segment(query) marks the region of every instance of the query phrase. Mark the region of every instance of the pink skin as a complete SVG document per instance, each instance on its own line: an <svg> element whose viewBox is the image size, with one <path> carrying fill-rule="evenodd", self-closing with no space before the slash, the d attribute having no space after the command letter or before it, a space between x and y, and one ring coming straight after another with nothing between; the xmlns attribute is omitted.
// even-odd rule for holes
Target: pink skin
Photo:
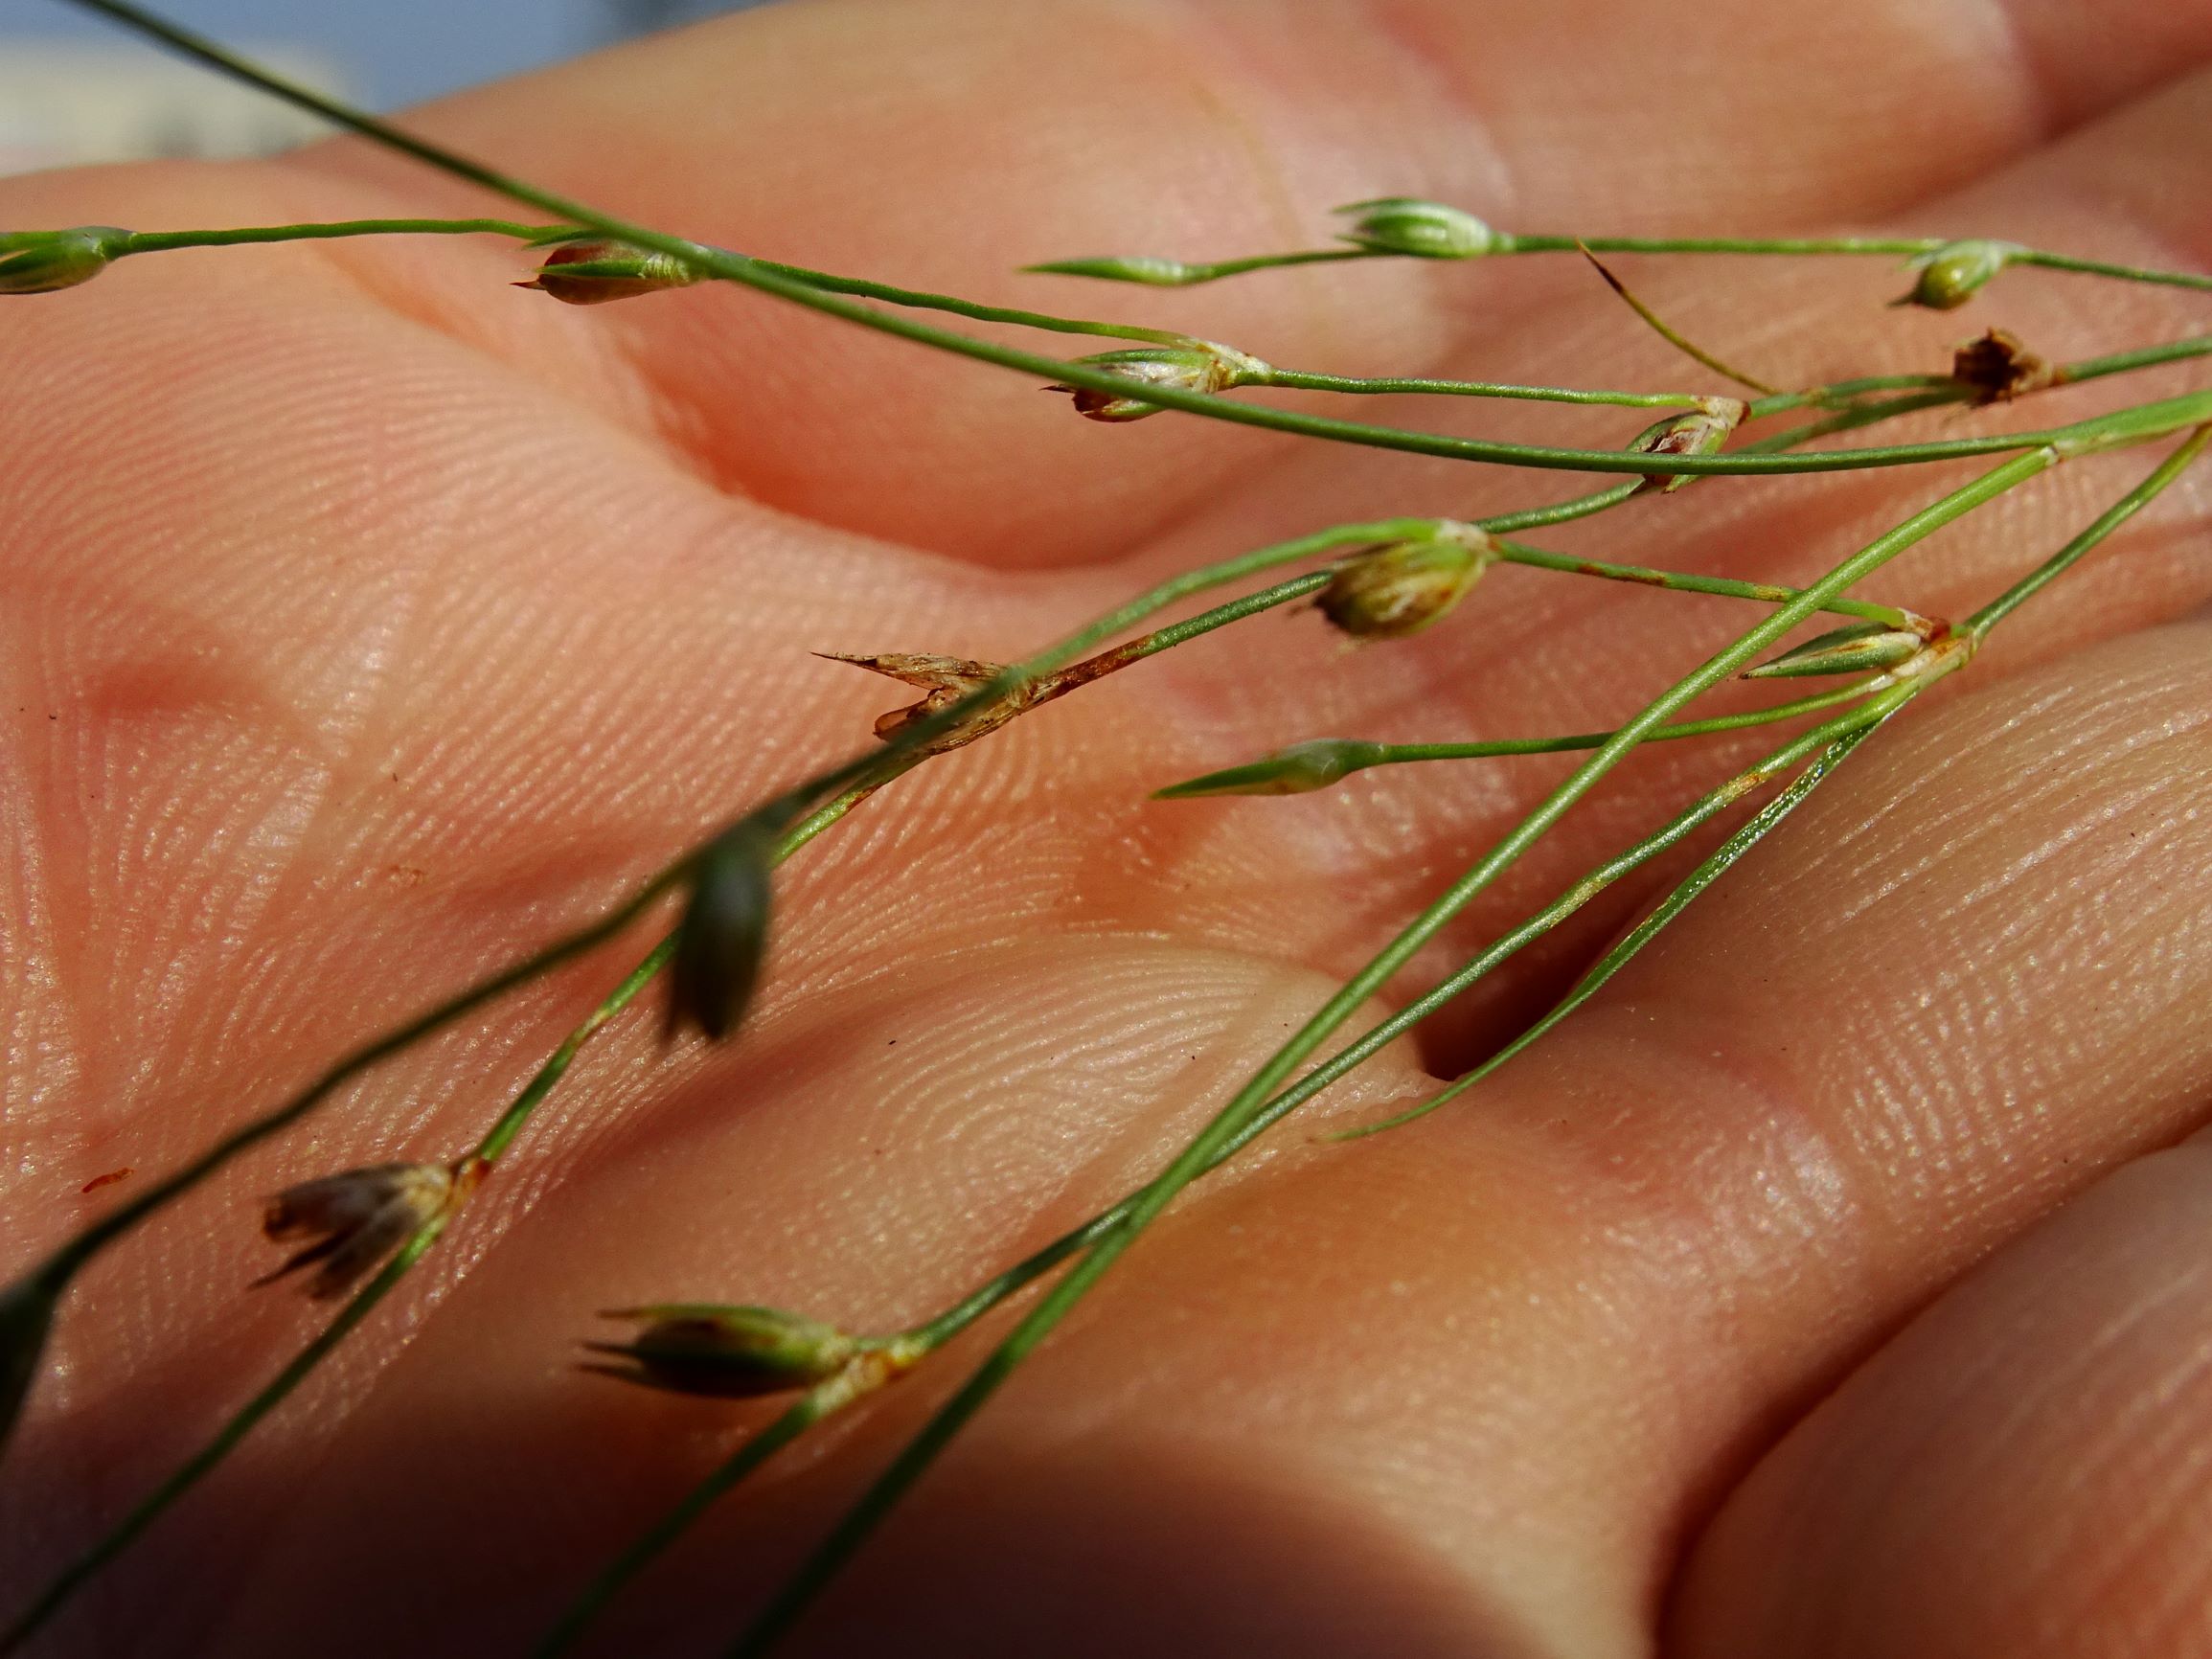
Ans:
<svg viewBox="0 0 2212 1659"><path fill-rule="evenodd" d="M791 1650L1349 1655L2152 1654L2203 1648L2212 1310L2198 1265L2212 1192L2196 1128L2212 1074L2212 690L2201 473L1849 769L1584 1014L1454 1111L1349 1148L1294 1126L1172 1216L992 1409L806 1626ZM498 244L422 241L163 255L0 315L0 772L5 1260L10 1269L140 1182L364 1035L590 912L735 806L860 742L887 687L807 649L1010 656L1175 568L1337 519L1552 500L1573 483L1295 444L1170 417L1102 429L1024 383L715 288L579 312L506 287L528 264ZM1302 800L1149 804L1148 788L1306 736L1530 735L1616 720L1747 620L1745 607L1502 568L1431 633L1347 656L1311 614L1266 618L1083 692L904 782L793 864L766 994L739 1043L659 1057L649 1013L589 1054L435 1260L336 1362L53 1629L51 1654L513 1652L586 1573L719 1455L759 1408L625 1392L572 1368L596 1308L666 1299L757 1300L875 1329L914 1318L1152 1169L1321 996L1561 772L1557 760L1400 769ZM2212 257L2212 5L2160 0L1867 5L813 0L642 46L422 112L425 130L636 217L781 258L970 294L1190 327L1296 367L1679 387L1695 377L1572 261L1326 268L1174 295L1008 275L1026 261L1106 250L1215 256L1314 242L1334 201L1429 193L1520 229L1981 232L2159 264ZM11 1603L198 1442L314 1328L252 1229L257 1195L349 1165L455 1154L630 958L613 949L393 1066L102 1261L74 1298L0 1499ZM1623 270L1692 335L1775 377L1926 367L1991 321L2063 357L2202 330L2204 298L2017 272L1959 314L1883 313L1893 268L1637 261ZM607 1623L604 1652L712 1652L958 1370L959 1353L715 1515ZM120 169L0 185L0 223L166 226L481 209L481 197L347 144L274 165ZM1955 469L1695 489L1545 539L1601 557L1801 580L1956 479ZM2051 550L2146 466L2133 455L2074 466L1910 555L1868 591L1956 614ZM1375 1116L1543 1003L1653 889L1636 881L1317 1106L1307 1125ZM1639 758L1393 989L1411 990L1753 747L1729 740ZM1611 434L1604 415L1423 409L1481 432ZM2110 406L2110 388L2054 394L2001 418L2041 421Z"/></svg>

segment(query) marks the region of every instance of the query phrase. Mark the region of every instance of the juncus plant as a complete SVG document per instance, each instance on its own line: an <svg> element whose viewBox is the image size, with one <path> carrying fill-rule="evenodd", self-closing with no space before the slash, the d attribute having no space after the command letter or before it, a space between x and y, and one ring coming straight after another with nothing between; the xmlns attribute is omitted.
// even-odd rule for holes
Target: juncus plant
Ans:
<svg viewBox="0 0 2212 1659"><path fill-rule="evenodd" d="M1194 1188L1271 1146L1301 1148L1290 1170L1388 1169L1386 1148L1433 1137L1439 1109L1481 1110L1479 1084L1654 972L1645 951L1784 963L1795 947L1743 918L1701 922L1747 875L1735 867L1800 812L1799 853L1816 873L1828 861L1836 891L1823 900L1840 915L1879 901L1863 843L1884 823L1909 842L1963 775L2008 742L2084 777L2138 740L2115 732L2101 746L2067 735L2061 693L2032 694L1977 739L1941 729L1889 774L1905 804L1855 819L1807 807L1851 758L1889 747L1925 712L1907 706L1973 684L2017 613L2064 618L2078 631L2119 614L2108 593L2128 581L2124 531L2146 511L2187 502L2212 418L2195 368L2212 338L2193 322L2212 278L2180 265L1962 233L2013 227L1988 210L1937 235L1612 235L1604 224L1502 226L1466 206L1403 193L1308 216L1324 229L1312 245L1219 258L1203 247L1131 251L1029 262L1028 271L1069 284L1062 307L1011 307L696 240L669 216L617 211L288 83L199 36L120 0L80 0L89 9L349 130L423 170L415 185L433 206L459 187L515 216L404 214L204 227L64 226L0 235L0 290L13 296L69 295L76 325L101 340L103 297L130 281L118 268L208 249L250 262L269 244L384 242L411 238L503 244L513 268L477 290L351 264L349 280L391 291L402 316L491 317L498 307L586 307L538 358L556 401L604 372L594 358L636 364L664 350L639 332L649 307L736 303L728 289L779 308L772 344L740 366L787 400L843 346L808 314L906 356L874 400L960 440L947 392L985 367L1012 382L1071 395L1068 406L1031 401L1015 429L1147 445L1128 465L1149 470L1167 453L1145 435L1174 430L1171 444L1211 442L1214 427L1300 442L1294 453L1406 457L1389 478L1414 500L1352 514L1306 513L1292 476L1265 511L1273 532L1205 556L1138 559L1119 596L1026 649L1009 631L962 629L961 606L940 604L925 638L855 639L843 619L815 638L778 638L788 658L719 666L766 693L728 703L712 678L641 653L631 673L654 719L718 725L728 739L773 761L746 773L751 793L689 759L689 832L599 872L598 900L463 972L449 957L413 962L405 982L420 990L380 1032L342 1002L321 1006L287 1054L318 1037L323 1059L244 1074L258 1086L204 1139L131 1154L127 1183L91 1180L80 1224L24 1229L37 1243L0 1301L0 1431L68 1422L77 1353L98 1353L111 1308L82 1306L84 1286L131 1251L153 1249L171 1215L230 1189L234 1163L283 1164L262 1230L293 1253L263 1267L261 1282L298 1277L324 1321L239 1396L199 1398L167 1466L138 1489L82 1489L102 1506L25 1586L0 1646L16 1651L67 1628L65 1611L97 1608L102 1579L140 1541L180 1522L197 1489L286 1418L318 1410L356 1354L400 1334L369 1317L417 1268L470 1254L465 1240L509 1159L549 1120L593 1152L594 1094L694 1086L705 1049L725 1049L733 1078L768 1077L809 1004L845 989L826 941L896 906L868 893L895 879L919 831L892 830L908 776L955 773L971 745L1019 749L1030 715L1110 676L1160 674L1240 651L1214 696L1272 711L1226 729L1288 731L1200 769L1170 762L1209 746L1196 697L1133 750L1151 771L1118 807L1137 840L1205 832L1173 828L1175 814L1288 844L1243 827L1321 804L1178 805L1198 798L1323 793L1347 824L1384 806L1456 826L1387 880L1283 869L1275 905L1347 920L1317 956L1338 970L1331 987L1286 995L1277 1028L1234 1070L1211 1079L1095 1206L1039 1201L1005 1216L998 1234L943 1253L917 1295L832 1307L781 1304L746 1278L741 1257L702 1285L698 1263L626 1265L629 1291L563 1305L573 1340L536 1358L596 1421L629 1417L670 1477L655 1493L628 1493L627 1536L525 1602L540 1616L500 1639L553 1654L652 1602L648 1572L763 1471L810 1466L805 1447L840 1444L833 1420L896 1425L900 1437L833 1511L777 1532L780 1579L764 1592L693 1609L734 1653L764 1653L805 1631L817 1604L1060 1329ZM1347 291L1414 270L1456 305L1545 262L1577 281L1655 366L1630 385L1302 367L1311 335L1275 339L1174 313L1196 330L1072 312L1110 310L1150 289L1323 280ZM380 1079L465 1036L499 1063L478 1065L471 1119L408 1128L405 1146L333 1163L331 1124L377 1121ZM1821 331L1707 311L1686 271L1790 261L1791 270L1830 271L1844 294ZM762 1200L780 1179L773 1164L746 1170L754 1212L803 1259L905 1258L917 1249L876 1224L836 1227L852 1199ZM851 664L904 687L901 705L820 742L828 728L791 725L787 688L817 656ZM1728 574L1730 526L1751 511L1783 511L1807 551L1791 581ZM2155 1143L2188 1121L2181 1072L2089 1144L2100 1161ZM1021 788L945 834L968 837L984 876L1010 874L1031 816ZM586 696L561 734L569 747L599 746L614 800L642 784L623 765L626 716ZM2031 284L2072 284L2109 297L2079 303L2070 330L2013 324L1995 307ZM1768 1169L1764 1227L1806 1227L1835 1172ZM1306 709L1339 705L1305 693L1323 680L1372 691L1367 706L1402 734L1305 729ZM445 452L458 463L441 481L402 476L425 523L474 511L466 436ZM1829 947L1838 1004L1903 973L1877 943ZM533 1194L528 1222L588 1249L616 1215L570 1215L558 1188ZM1475 470L1521 492L1494 511L1436 512L1425 505ZM248 1043L267 987L227 1001L217 988L204 1040ZM1503 731L1479 698L1406 693L1438 678L1514 690L1504 704L1539 724ZM1096 510L1038 485L1017 522L1025 541ZM867 875L846 893L805 880L806 864L858 842ZM1882 1035L1864 1032L1824 1059L1823 1076L1880 1075ZM2001 1228L2004 1207L1929 1200L1947 1238ZM1859 1329L1895 1316L1917 1282L1903 1268L1853 1313ZM605 550L698 571L680 533ZM912 1074L886 1073L893 1091L928 1087L929 1018L908 1038ZM503 532L557 511L550 498L492 501ZM1270 1213L1271 1248L1301 1250L1294 1192ZM634 447L641 423L612 394L584 403ZM251 833L313 813L328 779L291 805L271 802ZM626 1073L569 1074L594 1049L628 1038ZM1447 1077L1418 1087L1400 1039L1425 1039ZM973 1141L985 1191L942 1202L997 1211L989 1149ZM1213 915L1233 876L1167 908L1189 919ZM309 499L269 508L304 537L327 509ZM756 1032L747 1014L789 981L781 1029ZM558 493L604 488L548 463L535 482ZM1206 1297L1237 1302L1236 1268L1198 1274ZM1944 550L1995 522L1989 553L1946 560ZM494 748L499 723L474 727L465 700L439 712ZM1980 305L1945 338L1906 325ZM2128 647L2106 672L2122 680L2156 660ZM587 991L559 1033L531 1048L553 1011ZM1762 1017L1791 1036L1813 1011L1784 1006ZM881 971L935 972L938 957L895 955ZM713 467L658 485L709 496ZM1904 293L1867 298L1856 273L1875 270ZM1687 535L1669 517L1726 496ZM1579 644L1550 645L1568 614L1587 616ZM1384 1301L1410 1293L1387 1275L1357 1293ZM2032 1118L2057 1109L2015 1092L2003 1103ZM126 819L129 835L159 842L160 818ZM1144 490L1108 495L1129 514L1150 512ZM533 1313L566 1288L557 1276L531 1292ZM879 1146L883 1180L912 1148ZM148 1378L171 1337L146 1336ZM2179 835L2169 813L2130 833ZM1037 969L993 993L1018 1004ZM466 1353L468 1322L436 1322ZM1995 929L1956 947L2006 949ZM406 174L378 175L380 193L410 189ZM1586 722L1587 683L1610 716ZM431 1508L471 1480L418 1494ZM2194 593L2178 570L2157 593ZM2187 732L2187 711L2168 710L2166 730ZM903 1614L885 1610L874 1628L897 1632ZM1714 339L1708 325L1734 326L1743 341Z"/></svg>

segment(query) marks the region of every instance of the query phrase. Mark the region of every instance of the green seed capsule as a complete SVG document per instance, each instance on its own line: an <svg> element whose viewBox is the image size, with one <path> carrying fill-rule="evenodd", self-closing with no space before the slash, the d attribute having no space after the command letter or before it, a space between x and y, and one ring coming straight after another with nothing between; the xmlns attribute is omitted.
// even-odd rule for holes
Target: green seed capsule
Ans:
<svg viewBox="0 0 2212 1659"><path fill-rule="evenodd" d="M1160 346L1137 348L1091 355L1077 360L1081 365L1101 369L1141 386L1154 386L1210 395L1265 375L1265 366L1242 352L1206 343L1189 347ZM1160 413L1160 406L1133 394L1124 396L1083 387L1060 385L1050 389L1071 394L1078 413L1093 420L1123 423Z"/></svg>
<svg viewBox="0 0 2212 1659"><path fill-rule="evenodd" d="M1461 525L1449 534L1436 534L1387 543L1357 555L1343 562L1316 602L1327 619L1340 630L1361 639L1404 637L1434 625L1459 603L1496 555L1490 537L1472 525Z"/></svg>
<svg viewBox="0 0 2212 1659"><path fill-rule="evenodd" d="M685 261L666 254L609 239L587 239L560 243L550 250L535 278L513 285L545 293L563 304L593 305L690 285L699 281L702 273Z"/></svg>
<svg viewBox="0 0 2212 1659"><path fill-rule="evenodd" d="M1074 276L1164 286L1179 286L1191 283L1198 273L1194 267L1175 260L1145 256L1085 258L1054 261L1023 267L1027 272Z"/></svg>
<svg viewBox="0 0 2212 1659"><path fill-rule="evenodd" d="M0 294L40 294L71 287L92 280L107 267L130 233L113 227L88 226L58 231L0 233Z"/></svg>
<svg viewBox="0 0 2212 1659"><path fill-rule="evenodd" d="M605 1368L610 1375L669 1391L731 1398L758 1396L809 1386L835 1373L861 1348L848 1333L804 1316L765 1307L677 1304L611 1310L604 1317L644 1322L636 1337L627 1344L586 1344L591 1351L626 1360L635 1369Z"/></svg>
<svg viewBox="0 0 2212 1659"><path fill-rule="evenodd" d="M1352 204L1334 210L1340 215L1357 216L1341 239L1378 251L1432 259L1469 259L1487 255L1497 243L1496 234L1482 220L1458 209L1416 198L1391 197Z"/></svg>

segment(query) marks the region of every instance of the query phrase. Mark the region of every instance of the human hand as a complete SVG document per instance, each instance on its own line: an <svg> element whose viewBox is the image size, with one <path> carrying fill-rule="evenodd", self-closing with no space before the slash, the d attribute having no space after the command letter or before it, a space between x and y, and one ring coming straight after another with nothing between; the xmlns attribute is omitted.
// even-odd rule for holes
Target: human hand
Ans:
<svg viewBox="0 0 2212 1659"><path fill-rule="evenodd" d="M1859 757L1589 1008L1452 1110L1353 1147L1313 1140L1431 1087L1417 1056L1386 1056L1189 1198L1008 1390L809 1621L794 1648L1447 1654L2180 1652L2212 1643L2198 1585L2212 1541L2193 1452L2210 1427L2201 1148L2164 1152L2204 1117L2204 628L2201 476ZM1541 478L1297 444L1172 417L1101 429L1023 383L718 287L582 312L506 290L513 250L438 241L168 255L5 312L7 769L5 1220L11 1267L368 1035L587 914L742 804L853 748L891 696L808 650L939 650L1005 660L1174 569L1335 520L1550 500ZM662 1056L653 1020L634 1017L591 1051L418 1283L54 1628L54 1652L509 1651L756 1419L751 1407L618 1391L572 1365L598 1308L685 1297L769 1303L876 1329L917 1316L1142 1179L1339 979L1559 775L1554 760L1391 769L1306 800L1150 803L1156 785L1305 736L1522 736L1615 722L1741 625L1741 608L1499 571L1437 631L1346 656L1311 617L1263 618L1117 677L905 779L790 866L769 984L739 1042ZM1299 244L1336 200L1423 193L1529 230L1776 232L1887 222L2201 267L2212 17L2203 7L1900 8L852 4L778 8L441 105L422 129L650 224L831 269L1066 308L1070 288L1012 267L1103 249L1205 255ZM336 1168L458 1150L627 962L610 951L392 1066L89 1274L8 1467L8 1584L34 1585L187 1454L314 1329L296 1298L239 1289L270 1262L250 1223L256 1194ZM1687 371L1567 261L1285 272L1183 295L1111 291L1113 307L1303 366L1677 386ZM608 1619L607 1651L711 1650L959 1371L954 1352L717 1513ZM8 181L0 223L165 226L480 209L481 196L344 145L253 168L154 167ZM1935 491L1918 471L1700 486L1556 536L1602 557L1801 581ZM1977 317L1882 314L1895 272L1703 264L1636 272L1663 311L1782 375L1930 362ZM2072 466L1884 572L1878 592L1947 615L2028 568L2141 472L2129 455ZM1424 985L1754 748L1722 742L1642 756L1416 966ZM2021 273L1982 308L2053 352L2201 332L2201 299ZM1630 883L1491 980L1425 1053L1448 1073L1527 1020L1656 889ZM1593 417L1515 409L1482 430L1587 435Z"/></svg>

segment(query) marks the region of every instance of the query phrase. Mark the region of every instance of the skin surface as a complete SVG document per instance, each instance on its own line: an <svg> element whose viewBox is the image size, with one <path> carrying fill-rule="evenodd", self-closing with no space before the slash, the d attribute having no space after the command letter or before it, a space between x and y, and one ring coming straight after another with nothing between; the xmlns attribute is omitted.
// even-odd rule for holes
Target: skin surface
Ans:
<svg viewBox="0 0 2212 1659"><path fill-rule="evenodd" d="M1545 1005L1655 889L1630 882L1181 1204L1000 1398L797 1635L789 1651L1336 1656L2165 1655L2211 1650L2212 1152L2184 1139L2212 1113L2210 477L2199 471L1853 763L1585 1011L1450 1112L1352 1147L1311 1133L1409 1102ZM576 311L504 286L529 265L503 245L433 240L165 254L0 316L0 1262L16 1267L354 1042L587 916L734 808L856 747L898 691L810 649L1014 656L1174 570L1336 520L1546 502L1573 481L1309 446L1176 418L1097 427L1024 383L721 288ZM1305 737L1519 737L1617 722L1750 620L1745 606L1504 569L1422 638L1347 653L1310 612L1265 617L1084 691L901 783L791 865L765 993L737 1043L663 1052L646 1009L591 1050L442 1250L321 1375L51 1630L50 1655L509 1653L763 1412L619 1389L574 1369L596 1308L689 1298L781 1304L862 1330L917 1318L1154 1169L1342 976L1564 772L1562 758L1394 768L1305 799L1149 803L1150 788ZM1190 328L1299 368L1711 390L1571 260L1318 268L1174 295L1009 275L1021 262L1110 250L1211 257L1318 243L1335 201L1430 194L1519 231L1986 234L2152 265L2212 261L2212 6L2190 0L1610 4L1594 0L799 0L421 111L423 131L624 214L764 255L979 297ZM376 1074L102 1261L80 1285L0 1489L0 1579L11 1605L203 1438L316 1327L254 1230L259 1194L358 1163L454 1156L650 937L643 932ZM2206 297L2015 271L1956 314L1882 311L1903 280L1885 262L1619 261L1677 327L1776 380L1930 367L1992 322L2064 358L2201 331ZM978 1351L970 1342L717 1513L616 1610L595 1651L711 1653ZM483 197L346 143L264 165L112 169L0 183L0 223L162 227L482 210ZM1704 484L1539 539L1601 557L1803 581L1968 470ZM1867 595L1956 615L2051 551L2149 466L2136 454L2071 465L1907 556ZM1756 747L1756 735L1639 756L1392 989L1408 995ZM1514 407L1398 410L1458 431L1626 442L1638 414ZM2112 406L2109 384L1982 418L2040 424Z"/></svg>

